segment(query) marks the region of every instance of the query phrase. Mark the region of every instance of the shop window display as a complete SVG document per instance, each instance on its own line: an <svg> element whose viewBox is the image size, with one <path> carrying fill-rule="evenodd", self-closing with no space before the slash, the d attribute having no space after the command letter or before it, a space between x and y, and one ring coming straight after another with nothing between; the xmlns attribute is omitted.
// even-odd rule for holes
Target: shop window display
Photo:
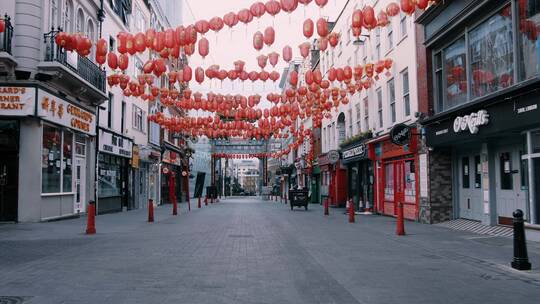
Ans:
<svg viewBox="0 0 540 304"><path fill-rule="evenodd" d="M404 192L405 198L405 202L411 203L415 203L416 201L416 188L415 167L413 159L408 161L405 161L405 194Z"/></svg>
<svg viewBox="0 0 540 304"><path fill-rule="evenodd" d="M390 163L385 165L385 200L390 200L390 201L394 200L394 163Z"/></svg>

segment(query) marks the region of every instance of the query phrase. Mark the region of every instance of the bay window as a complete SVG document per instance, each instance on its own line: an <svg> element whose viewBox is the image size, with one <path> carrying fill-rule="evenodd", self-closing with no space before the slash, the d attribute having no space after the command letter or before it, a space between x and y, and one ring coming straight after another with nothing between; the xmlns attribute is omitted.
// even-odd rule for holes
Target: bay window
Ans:
<svg viewBox="0 0 540 304"><path fill-rule="evenodd" d="M46 194L55 193L68 193L72 192L73 136L72 132L49 125L43 125L42 152L42 193Z"/></svg>

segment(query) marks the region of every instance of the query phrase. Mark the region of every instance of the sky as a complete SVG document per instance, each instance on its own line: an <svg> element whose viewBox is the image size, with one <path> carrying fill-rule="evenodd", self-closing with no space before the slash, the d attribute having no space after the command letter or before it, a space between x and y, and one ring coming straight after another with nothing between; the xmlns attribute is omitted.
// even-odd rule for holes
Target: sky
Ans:
<svg viewBox="0 0 540 304"><path fill-rule="evenodd" d="M328 17L330 21L334 21L341 11L347 0L329 0L328 4L321 11L314 1L309 4L305 10L301 3L297 10L290 15L282 11L274 18L266 13L259 21L256 17L247 27L241 22L233 28L232 33L226 25L217 35L211 30L205 35L210 44L210 55L203 61L197 52L189 59L189 65L194 69L199 66L206 68L213 64L219 64L221 69L229 70L234 67L233 62L237 60L242 60L246 62L245 69L249 71L253 70L260 71L256 57L262 54L266 55L273 51L280 53L280 60L275 69L268 63L265 69L268 73L275 70L281 74L283 70L287 65L281 58L282 50L285 45L289 45L293 51L293 58L301 58L299 52L298 45L307 41L302 32L302 26L305 19L310 18L315 22L321 16ZM232 11L236 13L243 8L248 8L257 0L184 0L183 17L184 25L192 24L197 20L204 19L209 20L215 16L223 17L227 13ZM264 85L258 80L254 87L248 79L243 86L239 80L232 84L230 80L225 80L222 86L217 79L212 82L206 81L201 87L193 80L191 86L192 91L204 93L209 92L228 94L238 94L249 95L258 94L264 97L270 92L280 93L278 86L279 81L274 85L270 80ZM260 53L253 48L253 34L258 30L262 32L268 26L273 26L276 34L275 43L270 47L265 46Z"/></svg>

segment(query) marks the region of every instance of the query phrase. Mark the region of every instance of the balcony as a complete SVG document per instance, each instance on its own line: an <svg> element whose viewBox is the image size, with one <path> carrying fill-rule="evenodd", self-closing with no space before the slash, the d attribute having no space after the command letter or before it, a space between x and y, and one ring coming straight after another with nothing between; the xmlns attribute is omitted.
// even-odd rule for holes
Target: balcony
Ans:
<svg viewBox="0 0 540 304"><path fill-rule="evenodd" d="M0 76L12 75L17 64L16 60L12 55L12 40L14 29L11 23L11 19L7 14L2 18L0 18L4 22L5 26L4 31L0 33Z"/></svg>
<svg viewBox="0 0 540 304"><path fill-rule="evenodd" d="M76 52L69 52L57 46L55 42L55 37L62 29L58 29L50 32L44 35L45 51L44 59L38 66L39 73L36 75L36 79L43 81L48 81L59 87L60 90L66 90L66 94L78 97L80 99L94 105L100 104L107 99L106 90L106 72L97 65L87 58L79 56Z"/></svg>

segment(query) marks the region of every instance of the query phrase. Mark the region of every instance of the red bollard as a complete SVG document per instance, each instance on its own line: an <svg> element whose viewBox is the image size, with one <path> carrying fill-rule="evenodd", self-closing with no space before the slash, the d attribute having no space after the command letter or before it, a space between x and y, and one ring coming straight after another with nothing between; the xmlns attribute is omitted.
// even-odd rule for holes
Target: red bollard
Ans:
<svg viewBox="0 0 540 304"><path fill-rule="evenodd" d="M95 211L96 211L95 207L95 203L94 201L90 201L88 206L87 215L88 216L87 223L86 234L94 234L96 233L95 220Z"/></svg>
<svg viewBox="0 0 540 304"><path fill-rule="evenodd" d="M324 215L327 216L329 215L329 204L328 199L325 199L324 202Z"/></svg>
<svg viewBox="0 0 540 304"><path fill-rule="evenodd" d="M154 209L153 200L151 199L149 199L148 204L148 222L154 222Z"/></svg>
<svg viewBox="0 0 540 304"><path fill-rule="evenodd" d="M176 198L173 201L173 213L171 214L175 215L178 215L178 208Z"/></svg>
<svg viewBox="0 0 540 304"><path fill-rule="evenodd" d="M355 223L355 216L354 205L352 199L348 201L348 207L349 223Z"/></svg>
<svg viewBox="0 0 540 304"><path fill-rule="evenodd" d="M198 208L201 208L201 198L199 195L198 200Z"/></svg>
<svg viewBox="0 0 540 304"><path fill-rule="evenodd" d="M404 220L404 216L403 203L399 202L398 203L397 218L397 222L396 235L405 235Z"/></svg>

